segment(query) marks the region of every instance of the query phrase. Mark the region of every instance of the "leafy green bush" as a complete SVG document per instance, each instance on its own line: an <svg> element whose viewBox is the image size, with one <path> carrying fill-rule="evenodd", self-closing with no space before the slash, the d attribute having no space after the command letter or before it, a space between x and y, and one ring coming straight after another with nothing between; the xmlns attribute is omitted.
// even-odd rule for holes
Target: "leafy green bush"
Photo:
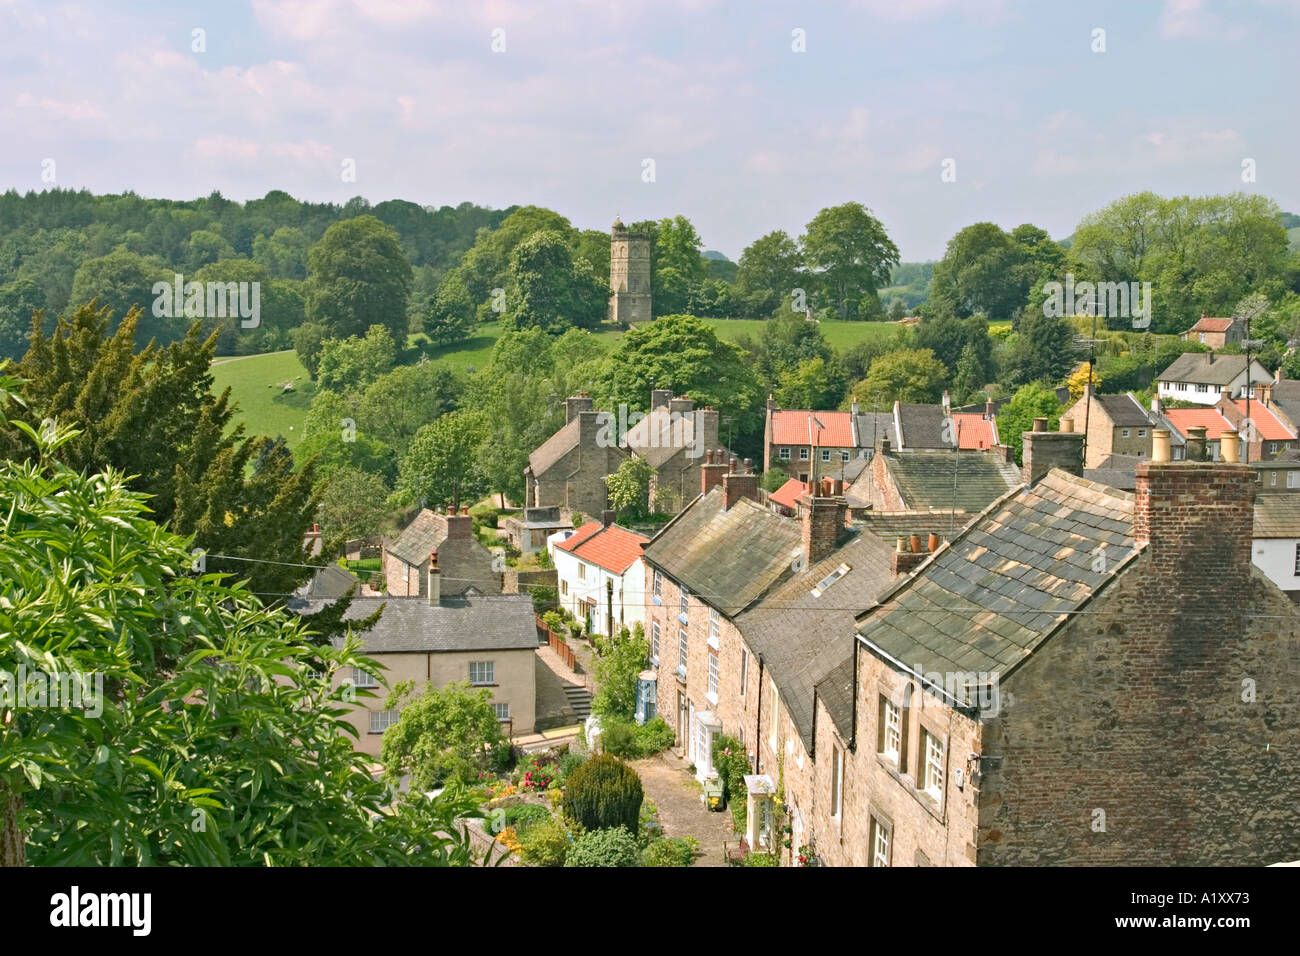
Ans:
<svg viewBox="0 0 1300 956"><path fill-rule="evenodd" d="M624 626L615 637L592 635L596 652L594 667L598 690L592 702L592 710L603 718L632 719L636 706L638 675L643 671L648 661L649 648L642 626L637 622L630 631Z"/></svg>
<svg viewBox="0 0 1300 956"><path fill-rule="evenodd" d="M525 804L512 805L502 808L500 819L501 826L514 827L517 835L521 838L538 825L550 820L553 816L547 808L537 804Z"/></svg>
<svg viewBox="0 0 1300 956"><path fill-rule="evenodd" d="M590 758L589 754L572 750L562 755L557 762L556 775L562 786L571 774L585 763Z"/></svg>
<svg viewBox="0 0 1300 956"><path fill-rule="evenodd" d="M636 867L640 862L640 849L636 840L627 829L619 826L585 832L573 844L565 860L565 867Z"/></svg>
<svg viewBox="0 0 1300 956"><path fill-rule="evenodd" d="M638 749L641 756L649 756L660 752L671 746L675 740L675 733L672 727L661 717L656 717L637 728L636 735Z"/></svg>
<svg viewBox="0 0 1300 956"><path fill-rule="evenodd" d="M612 755L600 754L586 762L569 776L565 789L562 804L566 813L588 830L624 827L631 833L638 832L639 814L644 795L641 783L635 771Z"/></svg>
<svg viewBox="0 0 1300 956"><path fill-rule="evenodd" d="M746 867L779 867L779 862L776 854L766 853L751 852L740 861L738 865Z"/></svg>
<svg viewBox="0 0 1300 956"><path fill-rule="evenodd" d="M690 866L700 846L694 836L685 838L660 838L651 842L642 853L641 864L647 867L681 867Z"/></svg>
<svg viewBox="0 0 1300 956"><path fill-rule="evenodd" d="M577 829L574 825L558 816L551 816L548 820L533 823L520 837L519 857L526 865L544 867L557 867L565 865L566 858L575 841Z"/></svg>
<svg viewBox="0 0 1300 956"><path fill-rule="evenodd" d="M672 745L675 739L674 731L662 718L657 717L643 725L637 725L629 721L617 719L605 719L603 728L602 745L605 752L627 759L635 759L653 755Z"/></svg>

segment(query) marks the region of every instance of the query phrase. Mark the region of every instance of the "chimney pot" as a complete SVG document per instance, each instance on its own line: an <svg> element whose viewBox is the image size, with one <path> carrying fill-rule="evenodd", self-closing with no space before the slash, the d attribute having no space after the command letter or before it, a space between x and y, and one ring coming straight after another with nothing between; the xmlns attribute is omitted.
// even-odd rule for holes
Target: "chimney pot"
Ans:
<svg viewBox="0 0 1300 956"><path fill-rule="evenodd" d="M1153 432L1153 444L1151 461L1161 463L1170 461L1170 434L1168 430L1163 428L1155 428Z"/></svg>
<svg viewBox="0 0 1300 956"><path fill-rule="evenodd" d="M1033 420L1033 425L1032 430L1035 432L1046 432L1048 419L1045 417L1035 417Z"/></svg>
<svg viewBox="0 0 1300 956"><path fill-rule="evenodd" d="M938 534L933 532L929 534L928 543L928 551L933 552L937 550L940 544L940 539Z"/></svg>
<svg viewBox="0 0 1300 956"><path fill-rule="evenodd" d="M1060 426L1059 430L1064 433L1073 433L1074 429L1074 422L1073 418L1069 416L1065 416L1060 419Z"/></svg>
<svg viewBox="0 0 1300 956"><path fill-rule="evenodd" d="M922 545L921 536L914 533L910 535L910 551L913 553L922 553Z"/></svg>
<svg viewBox="0 0 1300 956"><path fill-rule="evenodd" d="M1220 451L1222 459L1226 462L1231 463L1237 463L1239 455L1239 433L1235 430L1227 430L1222 433L1220 441Z"/></svg>

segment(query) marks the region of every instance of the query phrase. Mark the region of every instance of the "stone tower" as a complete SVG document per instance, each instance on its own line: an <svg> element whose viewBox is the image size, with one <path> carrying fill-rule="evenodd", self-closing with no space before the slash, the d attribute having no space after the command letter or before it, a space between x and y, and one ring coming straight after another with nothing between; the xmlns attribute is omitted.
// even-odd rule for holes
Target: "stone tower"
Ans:
<svg viewBox="0 0 1300 956"><path fill-rule="evenodd" d="M630 232L617 217L611 230L610 290L609 318L622 325L627 326L652 320L650 254L650 238L643 234Z"/></svg>

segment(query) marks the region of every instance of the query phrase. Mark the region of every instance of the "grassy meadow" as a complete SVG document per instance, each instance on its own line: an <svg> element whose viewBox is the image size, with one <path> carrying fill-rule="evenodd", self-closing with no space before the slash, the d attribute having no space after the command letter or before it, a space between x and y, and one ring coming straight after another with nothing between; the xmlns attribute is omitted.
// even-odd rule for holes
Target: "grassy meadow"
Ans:
<svg viewBox="0 0 1300 956"><path fill-rule="evenodd" d="M211 366L216 393L228 386L238 407L235 420L244 423L249 434L282 435L293 449L302 436L302 425L316 388L292 350L244 357L218 357ZM500 323L481 324L473 337L452 346L434 347L422 333L410 337L401 361L414 363L423 355L466 373L486 365L494 342L504 333ZM820 324L830 346L841 351L863 340L894 336L897 325L885 322L847 322L828 320ZM757 338L766 320L727 319L703 319L723 340L734 341L742 335ZM613 328L592 334L611 349L625 333Z"/></svg>

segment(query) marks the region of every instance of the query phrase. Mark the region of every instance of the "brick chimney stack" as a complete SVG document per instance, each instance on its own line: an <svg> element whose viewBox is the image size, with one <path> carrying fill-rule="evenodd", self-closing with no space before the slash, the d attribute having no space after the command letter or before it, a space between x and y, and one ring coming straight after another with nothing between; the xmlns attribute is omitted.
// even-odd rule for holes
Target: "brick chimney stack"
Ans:
<svg viewBox="0 0 1300 956"><path fill-rule="evenodd" d="M652 389L650 405L652 411L657 408L667 406L672 398L672 391L669 389Z"/></svg>
<svg viewBox="0 0 1300 956"><path fill-rule="evenodd" d="M705 460L700 469L701 481L701 494L707 495L713 488L721 486L728 467L722 449L715 451L711 449L705 451Z"/></svg>
<svg viewBox="0 0 1300 956"><path fill-rule="evenodd" d="M826 478L820 484L814 483L809 491L800 500L802 516L802 550L809 567L823 560L834 550L837 540L844 531L847 506L843 493L842 480Z"/></svg>
<svg viewBox="0 0 1300 956"><path fill-rule="evenodd" d="M1150 589L1150 614L1167 615L1172 621L1187 618L1189 626L1207 611L1235 614L1250 574L1254 510L1257 482L1254 469L1244 464L1187 461L1171 462L1142 461L1137 464L1133 531L1136 544L1149 544L1151 565L1146 581L1172 583Z"/></svg>
<svg viewBox="0 0 1300 956"><path fill-rule="evenodd" d="M569 397L565 400L566 414L566 424L570 422L582 412L593 410L594 406L593 400L584 392L580 392L578 395Z"/></svg>
<svg viewBox="0 0 1300 956"><path fill-rule="evenodd" d="M439 606L441 602L440 581L440 573L437 562L437 550L431 552L429 557L427 597L431 606Z"/></svg>
<svg viewBox="0 0 1300 956"><path fill-rule="evenodd" d="M1046 419L1036 418L1034 422L1034 430L1022 433L1023 446L1022 453L1022 480L1029 484L1035 483L1053 468L1059 468L1079 477L1083 475L1083 451L1085 435L1081 432L1067 431L1050 432L1046 430Z"/></svg>
<svg viewBox="0 0 1300 956"><path fill-rule="evenodd" d="M445 527L446 539L469 539L472 535L472 520L468 513L468 506L462 506L458 515L453 507L448 506L446 515L440 517Z"/></svg>
<svg viewBox="0 0 1300 956"><path fill-rule="evenodd" d="M759 502L759 495L758 476L753 473L751 461L746 458L742 466L738 466L734 457L730 461L730 473L723 475L722 483L724 498L724 509L728 510L739 500L743 497Z"/></svg>

